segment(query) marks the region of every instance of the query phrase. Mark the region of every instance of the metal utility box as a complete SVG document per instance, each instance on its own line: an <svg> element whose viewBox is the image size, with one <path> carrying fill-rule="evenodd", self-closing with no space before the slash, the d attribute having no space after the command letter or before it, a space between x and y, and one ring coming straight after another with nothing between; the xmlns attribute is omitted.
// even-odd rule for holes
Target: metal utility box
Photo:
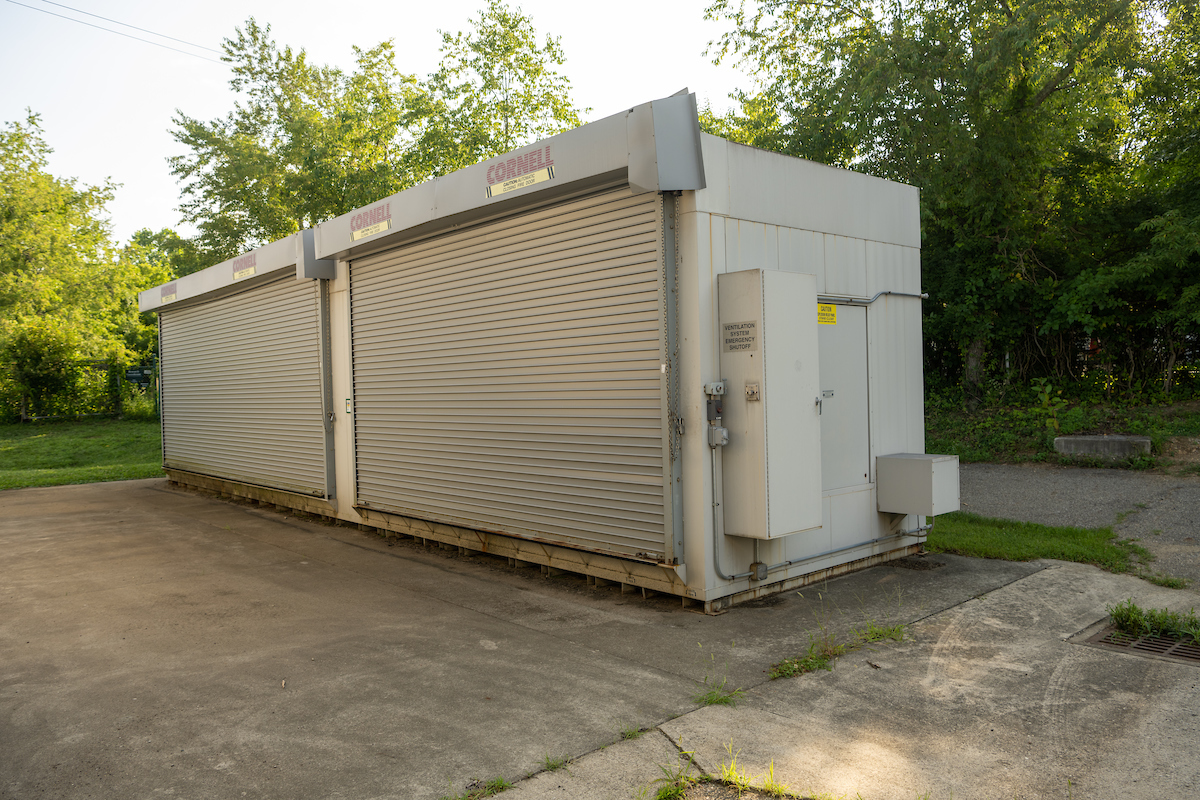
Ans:
<svg viewBox="0 0 1200 800"><path fill-rule="evenodd" d="M902 453L878 457L877 464L878 488L877 499L879 512L931 516L958 511L960 507L958 456Z"/></svg>
<svg viewBox="0 0 1200 800"><path fill-rule="evenodd" d="M921 515L946 511L957 463L931 458L897 466L885 454L923 452L919 194L916 188L736 144L700 132L695 96L686 93L647 103L415 186L139 296L140 310L159 312L164 467L173 481L306 510L355 524L588 576L593 583L674 594L709 611L906 555L920 547L927 528Z"/></svg>
<svg viewBox="0 0 1200 800"><path fill-rule="evenodd" d="M723 404L723 422L729 433L729 444L723 447L724 534L763 539L772 539L821 527L821 452L815 276L757 269L718 275L718 319L721 339L720 368L726 387Z"/></svg>

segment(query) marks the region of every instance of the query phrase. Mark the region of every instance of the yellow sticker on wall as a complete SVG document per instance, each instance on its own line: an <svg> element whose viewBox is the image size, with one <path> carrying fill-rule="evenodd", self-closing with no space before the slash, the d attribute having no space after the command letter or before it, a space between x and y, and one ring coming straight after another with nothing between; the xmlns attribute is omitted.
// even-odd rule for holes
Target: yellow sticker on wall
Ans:
<svg viewBox="0 0 1200 800"><path fill-rule="evenodd" d="M829 325L837 325L837 316L836 305L832 304L822 304L818 303L817 318L818 324Z"/></svg>

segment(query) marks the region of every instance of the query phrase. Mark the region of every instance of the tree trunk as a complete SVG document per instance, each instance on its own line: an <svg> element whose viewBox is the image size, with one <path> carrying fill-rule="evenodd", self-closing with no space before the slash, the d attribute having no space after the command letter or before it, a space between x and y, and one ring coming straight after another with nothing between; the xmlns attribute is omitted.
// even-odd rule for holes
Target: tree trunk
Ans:
<svg viewBox="0 0 1200 800"><path fill-rule="evenodd" d="M976 410L982 398L983 366L985 343L983 337L976 337L968 347L964 375L964 388L968 406L971 411Z"/></svg>
<svg viewBox="0 0 1200 800"><path fill-rule="evenodd" d="M1175 349L1171 348L1166 367L1163 384L1163 391L1164 395L1169 395L1172 386L1174 369L1177 357L1177 353Z"/></svg>

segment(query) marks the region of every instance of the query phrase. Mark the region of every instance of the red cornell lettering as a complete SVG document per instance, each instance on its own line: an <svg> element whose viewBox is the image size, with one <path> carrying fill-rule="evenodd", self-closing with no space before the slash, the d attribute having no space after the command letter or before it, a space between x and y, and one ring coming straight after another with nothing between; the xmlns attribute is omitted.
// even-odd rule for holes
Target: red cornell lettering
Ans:
<svg viewBox="0 0 1200 800"><path fill-rule="evenodd" d="M554 161L550 157L550 149L548 145L544 147L545 155L545 166L550 166L554 165Z"/></svg>
<svg viewBox="0 0 1200 800"><path fill-rule="evenodd" d="M486 179L488 184L490 185L494 184L493 173L495 169L495 165L491 165L488 170Z"/></svg>
<svg viewBox="0 0 1200 800"><path fill-rule="evenodd" d="M509 158L506 163L506 178L511 178L516 176L516 158Z"/></svg>

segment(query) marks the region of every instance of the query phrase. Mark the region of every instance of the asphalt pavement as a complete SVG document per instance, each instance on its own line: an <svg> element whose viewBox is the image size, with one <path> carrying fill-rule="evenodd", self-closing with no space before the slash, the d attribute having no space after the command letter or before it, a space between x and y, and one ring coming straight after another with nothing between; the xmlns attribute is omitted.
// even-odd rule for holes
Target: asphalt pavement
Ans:
<svg viewBox="0 0 1200 800"><path fill-rule="evenodd" d="M0 798L433 798L462 794L477 782L501 776L515 785L508 798L627 798L653 795L654 781L682 759L711 774L732 758L752 777L768 774L797 791L867 798L1183 797L1200 795L1200 668L1195 664L1099 649L1080 642L1119 600L1184 609L1196 605L1197 594L1062 562L1016 563L938 556L864 570L821 586L768 598L714 617L683 610L676 598L627 596L568 575L549 577L496 560L386 541L370 534L171 488L154 480L0 492ZM907 641L850 652L830 671L770 682L769 664L804 651L813 636L849 637L870 622L906 625ZM964 501L972 511L1034 506L1037 489L1018 486L1006 500L989 497L1028 473L993 476L969 466L963 470ZM1171 510L1196 488L1186 483L1136 495L1124 520L1175 525ZM719 684L743 690L735 706L700 706L696 695ZM1099 505L1126 512L1114 483L1078 506L1081 521ZM1065 505L1061 486L1046 493L1048 514Z"/></svg>

